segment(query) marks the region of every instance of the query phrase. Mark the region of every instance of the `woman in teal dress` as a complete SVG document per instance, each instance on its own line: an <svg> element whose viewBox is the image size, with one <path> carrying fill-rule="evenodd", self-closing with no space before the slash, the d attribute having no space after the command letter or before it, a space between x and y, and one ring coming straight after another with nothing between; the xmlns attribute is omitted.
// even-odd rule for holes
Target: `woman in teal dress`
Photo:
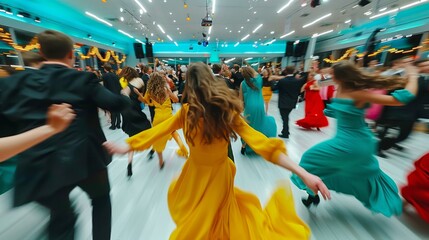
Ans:
<svg viewBox="0 0 429 240"><path fill-rule="evenodd" d="M262 133L267 137L275 137L277 130L275 120L272 116L267 116L265 112L264 103L262 93L263 81L261 77L253 68L247 66L242 68L242 74L245 81L242 82L240 88L240 97L244 103L244 117L248 122L251 127L258 131ZM241 154L245 154L255 153L252 149L243 142Z"/></svg>
<svg viewBox="0 0 429 240"><path fill-rule="evenodd" d="M380 169L379 164L375 156L376 150L376 140L364 121L365 107L370 103L375 103L394 106L401 105L412 100L417 90L417 70L413 67L407 67L408 84L405 79L369 76L362 73L353 64L346 62L342 62L333 66L333 79L338 85L337 95L325 111L326 115L337 119L337 134L331 139L320 143L307 150L303 155L299 165L311 173L320 176L329 189L354 196L373 212L380 213L386 216L399 215L402 211L402 202L395 182ZM395 91L391 96L387 95L376 94L365 89L397 89L404 86L406 82L405 89ZM306 190L309 194L313 194L296 175L292 175L292 182L300 188ZM302 201L308 207L312 204L317 205L320 201L318 196L309 195L308 199Z"/></svg>

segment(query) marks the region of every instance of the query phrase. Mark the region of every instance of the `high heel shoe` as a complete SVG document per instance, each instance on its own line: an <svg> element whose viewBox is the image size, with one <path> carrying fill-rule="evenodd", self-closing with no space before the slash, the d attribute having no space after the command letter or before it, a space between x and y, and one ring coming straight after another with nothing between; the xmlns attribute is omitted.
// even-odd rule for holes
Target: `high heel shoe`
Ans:
<svg viewBox="0 0 429 240"><path fill-rule="evenodd" d="M153 158L153 156L155 152L153 149L151 149L148 155L148 160L154 159Z"/></svg>
<svg viewBox="0 0 429 240"><path fill-rule="evenodd" d="M127 176L130 177L133 175L132 168L132 163L129 163L127 167Z"/></svg>
<svg viewBox="0 0 429 240"><path fill-rule="evenodd" d="M317 131L321 131L319 127L316 128Z"/></svg>
<svg viewBox="0 0 429 240"><path fill-rule="evenodd" d="M162 164L160 164L160 170L162 170L164 168L165 162L162 162Z"/></svg>
<svg viewBox="0 0 429 240"><path fill-rule="evenodd" d="M247 148L243 147L242 147L240 152L241 152L242 155L245 155L245 149Z"/></svg>
<svg viewBox="0 0 429 240"><path fill-rule="evenodd" d="M309 195L307 199L302 199L302 203L308 208L312 205L310 204L314 204L314 206L317 206L320 202L320 198L317 194L316 196Z"/></svg>

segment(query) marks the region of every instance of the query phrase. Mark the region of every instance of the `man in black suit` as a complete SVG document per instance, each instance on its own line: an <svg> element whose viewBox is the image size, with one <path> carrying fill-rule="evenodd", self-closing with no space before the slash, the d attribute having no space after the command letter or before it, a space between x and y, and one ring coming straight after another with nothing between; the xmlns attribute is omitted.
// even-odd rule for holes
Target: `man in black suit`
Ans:
<svg viewBox="0 0 429 240"><path fill-rule="evenodd" d="M294 66L289 66L285 68L286 76L273 76L272 78L275 80L280 79L277 83L272 86L272 90L278 90L279 92L278 106L283 122L283 127L282 132L277 136L284 138L289 138L290 133L289 132L289 125L288 127L289 120L289 116L290 112L294 109L297 103L297 99L300 93L302 87L305 83L305 80L302 78L298 79L294 77L294 70L295 70Z"/></svg>
<svg viewBox="0 0 429 240"><path fill-rule="evenodd" d="M244 78L241 72L240 71L240 66L236 64L234 64L233 68L235 72L232 74L232 78L234 81L234 86L237 91L240 89L241 84L244 79Z"/></svg>
<svg viewBox="0 0 429 240"><path fill-rule="evenodd" d="M77 185L88 194L92 201L93 211L93 240L110 239L111 225L111 205L109 192L110 188L108 177L107 165L112 159L101 144L106 140L100 125L98 115L98 107L117 112L127 107L129 103L126 97L114 94L99 84L96 74L89 72L80 72L72 68L74 62L73 41L67 36L61 33L53 31L45 31L37 35L40 46L40 52L47 60L40 70L28 70L0 81L0 135L21 133L45 124L47 108L52 104L65 103L71 104L77 116L66 130L18 155L15 179L14 205L18 206L35 201L46 207L50 210L49 239L74 239L74 228L76 217L69 199L69 194Z"/></svg>
<svg viewBox="0 0 429 240"><path fill-rule="evenodd" d="M231 93L232 94L236 94L234 85L227 79L220 75L221 70L221 66L218 64L214 64L210 67L212 67L212 69L215 79L225 82L226 85L232 90ZM234 157L232 149L231 142L229 142L228 145L228 156L234 163Z"/></svg>
<svg viewBox="0 0 429 240"><path fill-rule="evenodd" d="M103 85L114 94L119 95L121 94L121 86L119 81L119 77L114 73L112 67L109 63L105 63L103 66L105 73L102 75ZM121 128L121 116L119 112L110 112L111 116L111 127L108 129L114 130L117 128Z"/></svg>

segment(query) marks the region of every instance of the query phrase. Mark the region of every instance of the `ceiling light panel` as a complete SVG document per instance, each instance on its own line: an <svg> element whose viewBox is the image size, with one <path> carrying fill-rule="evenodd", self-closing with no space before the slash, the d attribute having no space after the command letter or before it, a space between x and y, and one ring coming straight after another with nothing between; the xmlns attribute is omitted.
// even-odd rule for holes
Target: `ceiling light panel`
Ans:
<svg viewBox="0 0 429 240"><path fill-rule="evenodd" d="M330 14L327 14L315 20L314 21L307 24L302 27L305 28L314 24L322 20L331 16L332 14L333 13L328 13Z"/></svg>
<svg viewBox="0 0 429 240"><path fill-rule="evenodd" d="M264 25L262 24L259 25L251 32L254 33L258 30Z"/></svg>
<svg viewBox="0 0 429 240"><path fill-rule="evenodd" d="M400 9L396 8L391 10L383 12L382 13L371 16L370 19L372 19L380 17L390 13L396 12Z"/></svg>
<svg viewBox="0 0 429 240"><path fill-rule="evenodd" d="M141 7L141 11L142 9L145 14L147 12L143 5L141 4L139 0L135 0L136 4L139 5L140 9Z"/></svg>
<svg viewBox="0 0 429 240"><path fill-rule="evenodd" d="M95 15L89 12L85 12L85 14L90 16L95 19L111 27L112 26L113 26L112 24L108 22L103 19L102 19Z"/></svg>
<svg viewBox="0 0 429 240"><path fill-rule="evenodd" d="M277 11L277 13L280 13L281 12L289 6L293 1L294 0L289 0L288 2Z"/></svg>

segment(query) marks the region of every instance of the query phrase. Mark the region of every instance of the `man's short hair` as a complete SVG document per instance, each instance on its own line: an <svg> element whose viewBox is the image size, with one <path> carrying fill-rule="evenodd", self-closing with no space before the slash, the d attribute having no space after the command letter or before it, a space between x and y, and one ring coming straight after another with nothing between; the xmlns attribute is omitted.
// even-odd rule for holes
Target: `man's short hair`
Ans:
<svg viewBox="0 0 429 240"><path fill-rule="evenodd" d="M214 64L213 63L212 68L214 74L219 74L221 71L221 66L218 64Z"/></svg>
<svg viewBox="0 0 429 240"><path fill-rule="evenodd" d="M293 66L287 66L285 69L286 74L293 74L295 71L295 67Z"/></svg>
<svg viewBox="0 0 429 240"><path fill-rule="evenodd" d="M62 59L66 57L73 49L73 40L65 34L55 31L51 30L47 30L37 35L38 41L40 45L40 50L44 57L48 59Z"/></svg>
<svg viewBox="0 0 429 240"><path fill-rule="evenodd" d="M238 64L234 64L233 67L237 73L239 71L240 67Z"/></svg>
<svg viewBox="0 0 429 240"><path fill-rule="evenodd" d="M46 61L40 54L35 52L29 51L25 52L21 52L25 67L26 66L31 66L34 64L38 64L44 61Z"/></svg>
<svg viewBox="0 0 429 240"><path fill-rule="evenodd" d="M112 71L112 67L109 63L105 63L104 65L103 63L103 68L107 71L109 72Z"/></svg>

